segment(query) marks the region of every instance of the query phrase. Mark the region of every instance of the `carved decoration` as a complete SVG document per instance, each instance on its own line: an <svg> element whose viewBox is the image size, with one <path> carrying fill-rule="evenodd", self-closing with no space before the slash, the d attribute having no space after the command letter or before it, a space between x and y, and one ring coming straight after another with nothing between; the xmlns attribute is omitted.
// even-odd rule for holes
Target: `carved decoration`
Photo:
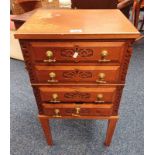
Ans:
<svg viewBox="0 0 155 155"><path fill-rule="evenodd" d="M64 72L63 73L63 77L68 78L72 78L76 76L76 71L66 71Z"/></svg>
<svg viewBox="0 0 155 155"><path fill-rule="evenodd" d="M27 45L24 41L20 41L21 49L22 49L22 53L24 58L24 63L25 61L26 68L29 74L30 80L31 82L35 82L36 81L35 76L33 70L34 70L33 67L32 63L28 49Z"/></svg>
<svg viewBox="0 0 155 155"><path fill-rule="evenodd" d="M61 56L66 57L73 57L74 51L74 49L65 49L61 51Z"/></svg>
<svg viewBox="0 0 155 155"><path fill-rule="evenodd" d="M117 115L118 113L118 111L119 107L122 94L123 88L123 86L118 86L117 89L117 91L114 104L113 111L113 115Z"/></svg>
<svg viewBox="0 0 155 155"><path fill-rule="evenodd" d="M80 49L79 51L79 55L82 57L89 57L93 56L93 50L91 49Z"/></svg>
<svg viewBox="0 0 155 155"><path fill-rule="evenodd" d="M71 99L75 98L86 99L90 98L91 94L90 96L90 93L85 93L76 91L74 92L65 93L64 96L66 98L71 98Z"/></svg>
<svg viewBox="0 0 155 155"><path fill-rule="evenodd" d="M75 70L71 71L67 71L63 72L63 77L68 78L74 78L78 76L78 77L83 78L92 78L92 73L89 71L82 71L78 70Z"/></svg>
<svg viewBox="0 0 155 155"><path fill-rule="evenodd" d="M131 54L132 54L132 50L131 43L129 43L129 46L125 54L125 55L122 67L121 73L121 77L120 78L122 79L120 79L122 83L125 83L126 76L130 60ZM117 115L118 113L119 106L122 94L123 86L119 86L117 89L117 91L114 105L113 112L114 115Z"/></svg>
<svg viewBox="0 0 155 155"><path fill-rule="evenodd" d="M124 61L122 67L121 78L121 82L124 83L125 81L128 68L129 62L130 62L130 58L132 53L132 47L129 47L127 51L126 52L124 59Z"/></svg>
<svg viewBox="0 0 155 155"><path fill-rule="evenodd" d="M43 112L41 104L41 99L39 89L37 87L33 86L32 89L33 87L33 92L35 97L38 108L39 112L39 114L42 114Z"/></svg>
<svg viewBox="0 0 155 155"><path fill-rule="evenodd" d="M92 73L88 71L79 71L79 77L82 78L92 78Z"/></svg>
<svg viewBox="0 0 155 155"><path fill-rule="evenodd" d="M34 71L33 66L31 62L32 62L30 56L29 51L27 46L28 46L24 41L20 41L20 45L21 45L22 52L24 59L27 71L28 71L30 79L31 82L35 82L36 81L35 76L33 71L33 69ZM39 112L40 114L44 113L42 111L41 100L39 90L35 87L33 87L33 90L35 97Z"/></svg>
<svg viewBox="0 0 155 155"><path fill-rule="evenodd" d="M73 57L74 52L77 51L80 57L89 57L93 56L93 50L91 49L63 49L61 52L61 56L66 57Z"/></svg>

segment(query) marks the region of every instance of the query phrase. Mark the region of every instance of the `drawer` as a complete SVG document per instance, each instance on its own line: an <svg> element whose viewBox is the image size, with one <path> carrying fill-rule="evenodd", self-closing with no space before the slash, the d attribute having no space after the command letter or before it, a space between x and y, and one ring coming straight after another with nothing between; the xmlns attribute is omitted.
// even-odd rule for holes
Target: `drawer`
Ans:
<svg viewBox="0 0 155 155"><path fill-rule="evenodd" d="M119 77L119 74L120 66L35 66L35 70L38 82L41 83L58 83L73 82L77 82L81 83L83 82L88 83L92 82L90 83L115 83L120 81L118 81Z"/></svg>
<svg viewBox="0 0 155 155"><path fill-rule="evenodd" d="M58 103L67 102L86 102L103 103L110 103L114 101L116 93L116 87L79 87L47 87L43 86L38 88L39 90L42 102Z"/></svg>
<svg viewBox="0 0 155 155"><path fill-rule="evenodd" d="M123 55L123 53L126 47L124 42L32 42L30 43L32 54L32 58L35 63L39 63L48 64L52 65L56 63L72 63L77 62L86 63L99 63L100 65L108 63L120 63L122 59Z"/></svg>
<svg viewBox="0 0 155 155"><path fill-rule="evenodd" d="M113 107L113 105L111 104L104 104L106 105L100 104L90 104L92 103L86 104L55 104L44 104L46 103L42 104L43 108L43 112L46 116L47 115L59 118L60 116L60 118L64 116L71 116L75 117L86 116L108 116L112 115Z"/></svg>

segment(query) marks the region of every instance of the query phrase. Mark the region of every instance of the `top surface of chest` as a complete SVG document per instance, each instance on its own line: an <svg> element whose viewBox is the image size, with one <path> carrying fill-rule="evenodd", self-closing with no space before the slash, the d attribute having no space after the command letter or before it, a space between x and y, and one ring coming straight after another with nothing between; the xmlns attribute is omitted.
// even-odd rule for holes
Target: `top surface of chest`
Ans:
<svg viewBox="0 0 155 155"><path fill-rule="evenodd" d="M68 10L70 9L64 10L56 10L44 9L40 9L30 17L26 23L16 32L15 37L19 39L108 39L118 39L125 38L123 39L130 38L134 39L139 36L139 32L136 29L129 21L120 11L116 9L104 10Z"/></svg>

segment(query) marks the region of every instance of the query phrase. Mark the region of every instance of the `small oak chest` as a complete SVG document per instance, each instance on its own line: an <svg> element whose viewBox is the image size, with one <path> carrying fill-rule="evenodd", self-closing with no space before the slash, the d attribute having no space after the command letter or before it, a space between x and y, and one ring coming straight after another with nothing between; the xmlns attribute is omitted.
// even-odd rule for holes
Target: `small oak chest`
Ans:
<svg viewBox="0 0 155 155"><path fill-rule="evenodd" d="M26 23L19 28L15 35L15 38L19 39L26 66L30 79L38 107L39 114L38 116L41 124L48 144L52 145L52 138L49 125L49 119L104 119L108 120L108 124L106 138L104 144L108 146L111 142L112 137L119 116L118 115L119 106L123 88L125 84L125 80L132 51L132 44L140 34L122 13L118 9L108 10L60 10L40 9L31 16Z"/></svg>

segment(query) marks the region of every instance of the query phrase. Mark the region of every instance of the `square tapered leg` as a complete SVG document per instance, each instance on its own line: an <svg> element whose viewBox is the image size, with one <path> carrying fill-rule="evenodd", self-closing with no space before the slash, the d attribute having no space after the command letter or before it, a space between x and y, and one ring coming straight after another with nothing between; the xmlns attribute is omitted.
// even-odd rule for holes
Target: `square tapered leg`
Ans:
<svg viewBox="0 0 155 155"><path fill-rule="evenodd" d="M51 131L49 123L49 118L47 117L41 116L39 115L38 117L40 121L44 134L46 140L48 145L52 145L53 144L52 139Z"/></svg>
<svg viewBox="0 0 155 155"><path fill-rule="evenodd" d="M110 145L112 138L113 135L115 130L118 118L113 118L108 120L108 125L107 129L106 138L104 144L106 146L110 146Z"/></svg>

